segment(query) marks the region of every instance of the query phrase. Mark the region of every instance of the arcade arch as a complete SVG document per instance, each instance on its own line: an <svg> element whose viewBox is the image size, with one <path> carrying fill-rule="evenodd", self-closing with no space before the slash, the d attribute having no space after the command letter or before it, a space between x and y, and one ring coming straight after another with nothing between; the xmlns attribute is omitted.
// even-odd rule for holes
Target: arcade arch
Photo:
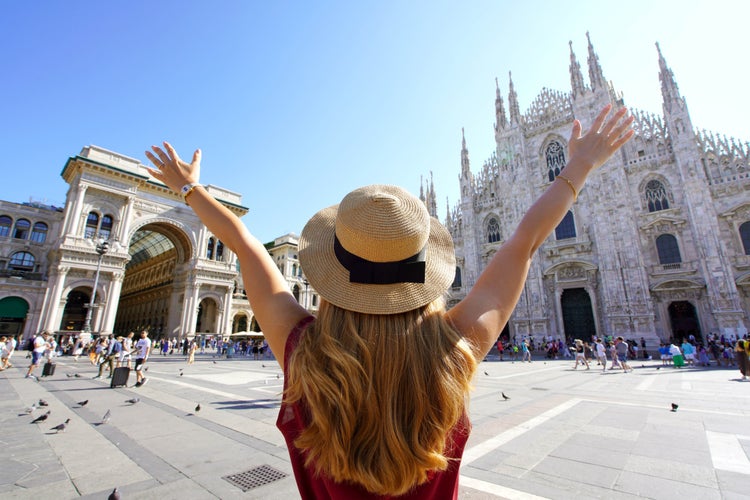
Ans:
<svg viewBox="0 0 750 500"><path fill-rule="evenodd" d="M133 232L128 245L129 261L126 265L122 285L114 328L114 332L124 334L130 331L148 330L152 338L181 336L180 327L182 323L184 295L182 286L187 278L187 264L192 254L192 244L182 229L166 222L153 222L142 226Z"/></svg>

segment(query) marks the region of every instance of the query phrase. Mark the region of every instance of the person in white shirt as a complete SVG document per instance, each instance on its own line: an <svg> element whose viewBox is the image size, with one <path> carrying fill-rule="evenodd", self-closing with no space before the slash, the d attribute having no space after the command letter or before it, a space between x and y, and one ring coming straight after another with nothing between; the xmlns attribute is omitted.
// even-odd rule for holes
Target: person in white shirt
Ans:
<svg viewBox="0 0 750 500"><path fill-rule="evenodd" d="M131 369L131 360L132 356L133 342L134 332L129 332L127 336L123 339L122 344L122 350L121 350L117 365L118 367L126 363L128 368Z"/></svg>
<svg viewBox="0 0 750 500"><path fill-rule="evenodd" d="M31 378L38 380L33 374L34 369L40 364L46 350L50 348L48 340L50 336L46 331L35 337L33 342L32 359L25 378Z"/></svg>
<svg viewBox="0 0 750 500"><path fill-rule="evenodd" d="M595 351L597 358L599 362L602 366L602 372L606 371L607 356L605 348L601 339L597 338L595 342Z"/></svg>
<svg viewBox="0 0 750 500"><path fill-rule="evenodd" d="M151 349L151 343L148 337L148 332L145 330L140 333L140 339L135 343L136 358L135 362L136 380L135 387L140 387L146 383L147 379L143 374L143 368Z"/></svg>

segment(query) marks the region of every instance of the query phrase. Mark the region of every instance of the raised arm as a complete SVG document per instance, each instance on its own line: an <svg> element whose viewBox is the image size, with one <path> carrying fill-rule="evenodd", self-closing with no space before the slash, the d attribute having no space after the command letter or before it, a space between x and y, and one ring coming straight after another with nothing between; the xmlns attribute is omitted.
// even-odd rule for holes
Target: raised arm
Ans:
<svg viewBox="0 0 750 500"><path fill-rule="evenodd" d="M589 131L583 136L580 121L575 119L569 145L569 161L563 171L525 214L515 232L498 250L465 299L448 312L448 316L459 331L474 345L477 358L482 359L490 349L516 306L524 285L533 254L562 219L576 199L590 172L600 166L631 138L634 132L630 127L634 117L626 117L627 110L623 107L607 120L611 108L609 104L598 115Z"/></svg>
<svg viewBox="0 0 750 500"><path fill-rule="evenodd" d="M213 234L238 256L249 301L266 338L279 363L283 363L286 338L297 322L309 313L294 299L285 280L265 248L248 230L238 217L215 199L199 184L201 151L196 150L190 163L181 160L172 146L165 141L164 149L152 145L153 152L146 150L146 155L156 168L148 170L151 175L179 193L184 185L196 184L186 201Z"/></svg>

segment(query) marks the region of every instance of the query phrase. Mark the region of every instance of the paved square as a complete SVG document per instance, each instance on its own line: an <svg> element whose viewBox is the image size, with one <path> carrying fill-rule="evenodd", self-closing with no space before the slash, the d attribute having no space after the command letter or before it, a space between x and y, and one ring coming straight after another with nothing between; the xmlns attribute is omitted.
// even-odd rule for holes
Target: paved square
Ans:
<svg viewBox="0 0 750 500"><path fill-rule="evenodd" d="M181 356L154 356L149 360L148 383L144 387L110 389L106 380L92 380L96 369L86 360L59 359L56 374L37 383L24 377L24 368L13 368L0 373L0 423L3 429L0 475L0 498L104 498L117 486L124 499L299 498L283 439L275 426L284 376L273 360L215 359L210 354L200 355L190 367ZM750 498L750 382L740 382L737 368L663 368L660 361L634 362L634 372L573 370L571 361L538 359L528 363L488 360L479 367L470 409L474 428L463 460L460 498L577 498ZM41 398L49 402L50 417L40 425L29 422L43 412L37 408L30 416L22 411ZM224 478L240 474L250 484L261 484L246 491ZM253 473L276 469L286 477L256 478ZM67 430L58 434L50 428L70 418ZM18 367L26 364L20 351L14 359ZM109 422L101 423L105 412L112 413ZM125 402L135 396L141 399L135 404ZM680 405L676 412L670 410L672 402ZM88 399L84 408L76 403Z"/></svg>

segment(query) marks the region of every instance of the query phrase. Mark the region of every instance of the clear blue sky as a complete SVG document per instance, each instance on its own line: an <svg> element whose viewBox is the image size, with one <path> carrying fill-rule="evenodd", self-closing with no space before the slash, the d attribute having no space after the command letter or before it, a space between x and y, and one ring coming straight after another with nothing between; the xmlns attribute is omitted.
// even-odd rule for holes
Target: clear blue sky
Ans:
<svg viewBox="0 0 750 500"><path fill-rule="evenodd" d="M277 1L3 1L0 34L3 74L0 143L3 147L0 199L18 202L33 200L63 206L67 187L59 175L66 160L91 143L147 162L143 151L151 145L169 139L185 157L198 147L204 149L202 181L239 191L250 212L243 220L263 242L292 231L297 233L317 209L337 202L349 190L368 183L397 183L418 194L421 177L434 173L440 216L457 201L461 130L464 126L475 172L492 152L496 76L507 104L508 74L511 70L523 113L543 87L568 92L569 39L587 78L585 32L589 30L605 76L624 94L626 105L661 114L656 40L687 102L694 125L746 141L750 139L747 54L750 1L536 1Z"/></svg>

